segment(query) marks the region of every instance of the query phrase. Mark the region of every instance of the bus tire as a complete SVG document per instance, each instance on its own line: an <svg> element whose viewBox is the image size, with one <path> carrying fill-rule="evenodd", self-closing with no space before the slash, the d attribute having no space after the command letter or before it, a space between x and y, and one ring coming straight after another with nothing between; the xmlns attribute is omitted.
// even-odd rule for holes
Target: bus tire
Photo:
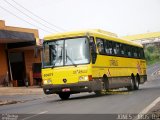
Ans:
<svg viewBox="0 0 160 120"><path fill-rule="evenodd" d="M134 80L135 82L134 78L135 79L133 75L132 75L130 80L131 84L131 85L127 87L128 91L133 91L134 89L134 82L135 84Z"/></svg>
<svg viewBox="0 0 160 120"><path fill-rule="evenodd" d="M133 81L135 81L134 84L134 89L137 90L139 89L139 84L140 78L138 74L137 73L136 79Z"/></svg>
<svg viewBox="0 0 160 120"><path fill-rule="evenodd" d="M101 90L95 91L95 94L99 96L99 95L103 95L107 92L105 91L108 91L109 86L107 77L106 76L103 76L102 80L101 78Z"/></svg>
<svg viewBox="0 0 160 120"><path fill-rule="evenodd" d="M103 77L104 84L105 86L105 90L108 91L109 89L109 83L108 78L105 74Z"/></svg>
<svg viewBox="0 0 160 120"><path fill-rule="evenodd" d="M61 92L63 93L60 93L58 94L61 99L61 100L65 100L69 99L70 95L71 94L66 92L66 93Z"/></svg>
<svg viewBox="0 0 160 120"><path fill-rule="evenodd" d="M95 92L96 95L99 96L104 95L106 90L105 89L105 85L103 81L100 82L101 86L101 89L96 91Z"/></svg>

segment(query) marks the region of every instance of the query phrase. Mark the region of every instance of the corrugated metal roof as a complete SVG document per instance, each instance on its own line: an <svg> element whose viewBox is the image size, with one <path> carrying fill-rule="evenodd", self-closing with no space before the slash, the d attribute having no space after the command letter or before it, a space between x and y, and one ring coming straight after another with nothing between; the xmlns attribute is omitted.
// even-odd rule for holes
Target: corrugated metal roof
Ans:
<svg viewBox="0 0 160 120"><path fill-rule="evenodd" d="M129 40L137 40L142 39L153 38L160 37L160 32L150 32L152 33L148 33L140 34L132 35L121 37Z"/></svg>
<svg viewBox="0 0 160 120"><path fill-rule="evenodd" d="M0 43L11 43L22 42L35 41L34 34L32 33L20 32L12 31L4 30L0 30Z"/></svg>

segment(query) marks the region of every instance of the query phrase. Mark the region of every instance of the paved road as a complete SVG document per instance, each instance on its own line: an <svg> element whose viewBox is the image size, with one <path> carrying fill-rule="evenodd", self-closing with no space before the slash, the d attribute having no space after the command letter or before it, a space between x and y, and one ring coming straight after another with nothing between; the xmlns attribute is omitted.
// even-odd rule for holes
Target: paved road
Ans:
<svg viewBox="0 0 160 120"><path fill-rule="evenodd" d="M26 119L39 119L38 117L42 114L46 115L46 117L49 117L48 114L111 114L130 113L134 114L139 113L157 98L160 96L160 76L158 75L153 75L157 77L155 78L157 79L152 79L140 86L140 90L131 92L129 92L124 89L121 90L121 92L116 92L112 94L98 97L94 94L92 93L88 93L76 94L71 96L71 99L64 101L60 100L58 96L56 95L51 95L45 96L46 95L41 95L35 96L39 99L35 99L16 104L15 104L0 106L0 113L11 113L28 114L28 115L23 117ZM148 74L149 76L160 68L159 64L154 67L148 68ZM59 117L55 117L54 119L60 119ZM91 117L92 119L97 117L91 116ZM66 119L62 117L61 119ZM32 96L27 96L30 97L34 97ZM75 116L79 118L81 117Z"/></svg>

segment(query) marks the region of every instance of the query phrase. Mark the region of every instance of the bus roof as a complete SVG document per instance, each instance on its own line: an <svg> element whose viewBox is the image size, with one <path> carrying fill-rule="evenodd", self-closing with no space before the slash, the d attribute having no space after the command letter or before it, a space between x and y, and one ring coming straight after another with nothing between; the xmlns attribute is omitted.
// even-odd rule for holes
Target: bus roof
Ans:
<svg viewBox="0 0 160 120"><path fill-rule="evenodd" d="M103 38L114 41L127 44L139 47L143 47L142 45L133 41L128 40L123 38L119 38L115 33L113 33L99 29L88 29L90 30L85 30L77 31L67 32L54 34L48 35L44 37L44 41L55 40L57 39L68 38L82 36L88 36L86 35L94 36L98 37Z"/></svg>

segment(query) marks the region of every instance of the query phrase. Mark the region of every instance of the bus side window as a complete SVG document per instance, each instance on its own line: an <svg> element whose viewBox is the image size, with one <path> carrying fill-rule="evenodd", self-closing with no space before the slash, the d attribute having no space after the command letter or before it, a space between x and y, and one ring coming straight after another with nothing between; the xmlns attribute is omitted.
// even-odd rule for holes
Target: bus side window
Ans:
<svg viewBox="0 0 160 120"><path fill-rule="evenodd" d="M104 45L105 43L105 53L108 55L112 55L112 45L110 41L105 40Z"/></svg>
<svg viewBox="0 0 160 120"><path fill-rule="evenodd" d="M104 50L104 40L103 39L99 39L98 37L97 42L97 47L98 51L100 54L104 54L105 53Z"/></svg>
<svg viewBox="0 0 160 120"><path fill-rule="evenodd" d="M137 48L138 59L139 58L141 58L141 48Z"/></svg>
<svg viewBox="0 0 160 120"><path fill-rule="evenodd" d="M120 55L124 56L125 52L124 51L124 44L120 44Z"/></svg>
<svg viewBox="0 0 160 120"><path fill-rule="evenodd" d="M119 43L113 42L113 49L114 55L119 55L120 53L120 48Z"/></svg>
<svg viewBox="0 0 160 120"><path fill-rule="evenodd" d="M113 42L112 41L113 53L115 56L117 53L116 48L116 44L117 43Z"/></svg>
<svg viewBox="0 0 160 120"><path fill-rule="evenodd" d="M137 51L135 46L133 49L133 57L136 58L137 58Z"/></svg>
<svg viewBox="0 0 160 120"><path fill-rule="evenodd" d="M130 50L131 46L128 45L127 48L127 56L130 57L131 57L131 48Z"/></svg>
<svg viewBox="0 0 160 120"><path fill-rule="evenodd" d="M136 58L140 58L140 51L138 50L141 50L137 47L135 47L134 50L134 57Z"/></svg>
<svg viewBox="0 0 160 120"><path fill-rule="evenodd" d="M127 45L124 44L123 46L124 50L124 56L127 57Z"/></svg>
<svg viewBox="0 0 160 120"><path fill-rule="evenodd" d="M140 58L143 59L145 58L143 48L140 48Z"/></svg>
<svg viewBox="0 0 160 120"><path fill-rule="evenodd" d="M116 43L116 47L117 55L120 55L120 44L118 43Z"/></svg>
<svg viewBox="0 0 160 120"><path fill-rule="evenodd" d="M108 41L109 49L109 55L112 55L113 54L113 50L112 43L111 41Z"/></svg>
<svg viewBox="0 0 160 120"><path fill-rule="evenodd" d="M108 56L109 54L109 46L108 41L105 40L104 43L105 52Z"/></svg>

